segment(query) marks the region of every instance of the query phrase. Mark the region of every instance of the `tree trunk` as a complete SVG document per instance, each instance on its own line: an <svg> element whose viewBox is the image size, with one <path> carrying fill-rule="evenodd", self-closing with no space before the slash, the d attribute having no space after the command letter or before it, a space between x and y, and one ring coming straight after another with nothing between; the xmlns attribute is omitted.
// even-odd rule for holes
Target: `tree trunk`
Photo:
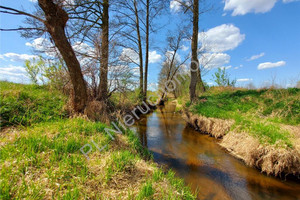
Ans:
<svg viewBox="0 0 300 200"><path fill-rule="evenodd" d="M196 96L196 88L198 79L197 74L199 66L198 55L197 57L198 43L198 30L199 12L199 0L194 0L193 5L193 32L191 46L192 53L191 72L191 79L189 88L190 92L190 101L192 102L195 100Z"/></svg>
<svg viewBox="0 0 300 200"><path fill-rule="evenodd" d="M134 0L134 9L136 20L136 27L138 42L139 55L139 59L140 67L139 65L140 71L140 93L143 97L144 93L143 88L144 90L143 83L143 59L142 46L140 30L139 20L139 16L137 6L137 2L138 1Z"/></svg>
<svg viewBox="0 0 300 200"><path fill-rule="evenodd" d="M150 7L149 2L150 4L149 0L147 0L147 4L146 7L147 11L146 16L146 55L145 66L144 87L144 97L146 100L147 96L147 79L148 73L149 57L149 5Z"/></svg>
<svg viewBox="0 0 300 200"><path fill-rule="evenodd" d="M77 112L83 112L87 102L87 93L86 84L83 77L81 70L79 61L78 61L73 49L66 36L65 31L65 27L68 20L68 14L58 5L53 2L53 0L38 0L39 5L44 12L46 18L45 25L55 44L63 58L67 66L70 76L74 91L74 110Z"/></svg>
<svg viewBox="0 0 300 200"><path fill-rule="evenodd" d="M203 80L202 81L200 66L197 71L197 75L200 88L200 92L202 92L202 93L206 91L206 90Z"/></svg>
<svg viewBox="0 0 300 200"><path fill-rule="evenodd" d="M99 95L99 99L104 101L107 100L108 94L108 70L109 50L109 0L104 0L103 3L102 25L101 27L102 31L101 53L100 70L100 76Z"/></svg>

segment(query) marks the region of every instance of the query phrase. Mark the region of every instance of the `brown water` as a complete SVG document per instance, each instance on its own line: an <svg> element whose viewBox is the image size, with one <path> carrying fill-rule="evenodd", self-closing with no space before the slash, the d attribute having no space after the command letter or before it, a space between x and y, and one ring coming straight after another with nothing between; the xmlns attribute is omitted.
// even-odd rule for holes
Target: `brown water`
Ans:
<svg viewBox="0 0 300 200"><path fill-rule="evenodd" d="M286 181L267 176L261 173L257 170L246 166L244 163L230 155L217 144L217 140L213 138L195 131L186 125L180 114L174 112L176 105L171 103L162 108L159 108L154 112L142 117L136 126L141 141L153 154L156 162L174 170L178 176L182 177L185 181L194 191L198 191L198 199L217 200L229 199L240 200L266 200L270 199L287 200L300 200L300 181Z"/></svg>

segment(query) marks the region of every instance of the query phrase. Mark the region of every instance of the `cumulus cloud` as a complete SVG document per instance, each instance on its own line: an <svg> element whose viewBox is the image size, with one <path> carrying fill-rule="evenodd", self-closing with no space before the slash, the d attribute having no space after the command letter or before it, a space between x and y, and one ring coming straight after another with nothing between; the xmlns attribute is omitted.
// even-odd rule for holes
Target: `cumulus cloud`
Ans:
<svg viewBox="0 0 300 200"><path fill-rule="evenodd" d="M131 62L138 63L139 61L139 57L137 53L137 51L136 53L133 49L129 48L123 48L121 55L119 59L125 62L133 63Z"/></svg>
<svg viewBox="0 0 300 200"><path fill-rule="evenodd" d="M254 79L246 78L242 78L240 79L235 80L238 82L248 82L253 80Z"/></svg>
<svg viewBox="0 0 300 200"><path fill-rule="evenodd" d="M228 64L230 61L230 56L228 54L222 53L204 53L199 60L200 65L204 67L206 69L211 69L224 67L224 65Z"/></svg>
<svg viewBox="0 0 300 200"><path fill-rule="evenodd" d="M0 67L0 80L6 80L6 81L22 83L30 81L26 75L26 71L24 67L18 66L8 65L10 66Z"/></svg>
<svg viewBox="0 0 300 200"><path fill-rule="evenodd" d="M232 24L222 24L222 25L212 28L205 32L199 33L199 41L201 42L202 46L206 51L217 52L222 52L235 49L235 48L241 44L241 43L245 38L245 34L240 34L240 29Z"/></svg>
<svg viewBox="0 0 300 200"><path fill-rule="evenodd" d="M247 61L252 61L262 57L266 54L264 53L259 53L261 54L251 56L248 60L247 58Z"/></svg>
<svg viewBox="0 0 300 200"><path fill-rule="evenodd" d="M76 53L76 54L80 55L84 55L92 57L95 57L96 53L94 48L85 43L81 42L75 42L72 46L74 50Z"/></svg>
<svg viewBox="0 0 300 200"><path fill-rule="evenodd" d="M258 70L261 70L271 68L280 67L285 65L287 63L284 61L279 61L274 63L270 62L260 63L258 66Z"/></svg>
<svg viewBox="0 0 300 200"><path fill-rule="evenodd" d="M38 58L38 56L34 55L23 54L11 53L4 53L6 54L2 54L0 55L0 59L5 60L6 60L6 58L10 60L12 62L24 62L25 60L29 60L34 58Z"/></svg>
<svg viewBox="0 0 300 200"><path fill-rule="evenodd" d="M34 39L32 43L27 42L25 45L31 47L35 50L37 51L44 52L47 56L51 57L55 57L57 54L58 50L54 46L48 39L40 37L41 38Z"/></svg>
<svg viewBox="0 0 300 200"><path fill-rule="evenodd" d="M91 57L95 57L96 53L95 54L95 49L87 44L82 42L75 42L72 46L72 47L74 50L81 65L82 66L86 65L89 63L93 62ZM27 42L25 45L33 48L34 50L39 51L44 53L49 57L56 57L59 53L58 49L47 39L41 37L36 39L31 43Z"/></svg>
<svg viewBox="0 0 300 200"><path fill-rule="evenodd" d="M233 11L231 16L244 15L252 12L257 13L265 13L271 10L274 6L277 1L278 0L225 0L225 4L224 9L226 11Z"/></svg>
<svg viewBox="0 0 300 200"><path fill-rule="evenodd" d="M179 0L171 0L170 3L170 9L172 12L176 12L180 11L181 7L181 4L177 1Z"/></svg>
<svg viewBox="0 0 300 200"><path fill-rule="evenodd" d="M150 51L149 54L149 63L156 63L161 61L162 56L155 51Z"/></svg>

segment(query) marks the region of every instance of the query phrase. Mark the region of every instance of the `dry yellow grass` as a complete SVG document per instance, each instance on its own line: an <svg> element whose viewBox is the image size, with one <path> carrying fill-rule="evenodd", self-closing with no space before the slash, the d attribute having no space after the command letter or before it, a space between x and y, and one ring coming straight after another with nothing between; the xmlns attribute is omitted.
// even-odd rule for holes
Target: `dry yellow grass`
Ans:
<svg viewBox="0 0 300 200"><path fill-rule="evenodd" d="M187 112L184 112L184 119L197 130L198 130L205 133L210 135L216 138L220 138L224 136L230 129L234 122L233 120L225 120L214 118L208 118L203 116L195 115L192 114Z"/></svg>
<svg viewBox="0 0 300 200"><path fill-rule="evenodd" d="M300 171L300 152L296 149L288 149L276 146L277 145L263 145L255 138L246 133L229 132L229 133L225 135L220 143L220 145L226 149L232 154L237 157L243 160L247 165L261 169L261 171L266 173L275 175L288 174L299 175Z"/></svg>
<svg viewBox="0 0 300 200"><path fill-rule="evenodd" d="M224 120L213 118L209 118L202 116L192 114L187 111L185 111L183 116L186 121L197 130L205 133L217 138L222 138L219 144L234 156L244 161L249 166L259 168L263 172L277 176L283 174L292 174L296 176L300 176L300 127L292 126L283 126L284 129L294 133L293 148L290 148L281 144L261 144L259 140L245 132L239 133L234 131L230 131L231 127L235 122L232 120Z"/></svg>

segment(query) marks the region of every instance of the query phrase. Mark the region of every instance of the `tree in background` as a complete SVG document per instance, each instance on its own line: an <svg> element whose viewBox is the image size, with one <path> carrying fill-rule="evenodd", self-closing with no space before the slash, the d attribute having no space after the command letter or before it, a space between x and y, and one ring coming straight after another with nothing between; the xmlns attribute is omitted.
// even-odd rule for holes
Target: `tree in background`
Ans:
<svg viewBox="0 0 300 200"><path fill-rule="evenodd" d="M102 31L101 52L101 58L100 75L99 96L100 100L106 101L108 96L108 73L109 53L109 0L104 0L102 4L103 9L102 16L102 23L101 27Z"/></svg>
<svg viewBox="0 0 300 200"><path fill-rule="evenodd" d="M161 14L161 11L166 7L165 5L170 1L164 0L148 0L144 1L140 0L116 0L114 5L116 6L116 10L113 11L116 13L116 24L119 28L118 36L120 36L121 40L119 44L124 49L128 50L128 55L123 54L122 58L125 62L130 63L136 65L139 71L139 82L140 98L145 99L147 95L148 73L149 60L150 38L151 33L155 31L154 19Z"/></svg>
<svg viewBox="0 0 300 200"><path fill-rule="evenodd" d="M218 71L214 73L213 78L213 80L218 86L227 87L227 86L234 87L236 83L236 80L230 80L229 75L226 71L226 70L227 69L223 68L224 69L218 68Z"/></svg>
<svg viewBox="0 0 300 200"><path fill-rule="evenodd" d="M44 64L40 61L42 60L36 61L36 60L34 57L32 61L28 60L25 61L25 69L32 83L37 84L38 84L38 76L40 72L40 65Z"/></svg>
<svg viewBox="0 0 300 200"><path fill-rule="evenodd" d="M199 16L205 12L209 11L207 10L203 10L199 11L199 0L184 0L186 1L180 0L176 0L179 4L183 6L184 10L184 14L188 12L192 13L192 24L193 28L191 40L191 50L192 52L190 69L191 77L189 89L190 97L190 101L193 102L197 95L196 94L197 83L199 83L200 87L199 88L201 92L205 92L205 87L203 82L202 80L201 71L199 67L198 52L198 43L199 23Z"/></svg>

